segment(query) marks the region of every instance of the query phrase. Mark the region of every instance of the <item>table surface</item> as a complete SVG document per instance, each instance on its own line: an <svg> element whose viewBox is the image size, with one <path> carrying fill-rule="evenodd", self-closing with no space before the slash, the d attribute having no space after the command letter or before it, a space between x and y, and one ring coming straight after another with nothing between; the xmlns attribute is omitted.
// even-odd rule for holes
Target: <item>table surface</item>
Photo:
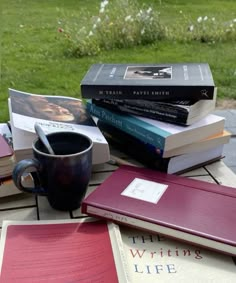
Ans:
<svg viewBox="0 0 236 283"><path fill-rule="evenodd" d="M2 222L5 220L43 220L68 219L85 217L79 209L70 212L58 211L51 208L46 197L29 195L31 194L20 193L16 195L7 197L0 198L0 227L2 227ZM211 164L188 172L180 175L205 181L224 185L234 187L236 188L236 175L224 164L223 160L221 160ZM88 188L87 195L91 192L118 168L118 166L107 163L105 164L101 164L93 166L93 174ZM124 154L118 151L112 150L111 153L137 165L139 164Z"/></svg>

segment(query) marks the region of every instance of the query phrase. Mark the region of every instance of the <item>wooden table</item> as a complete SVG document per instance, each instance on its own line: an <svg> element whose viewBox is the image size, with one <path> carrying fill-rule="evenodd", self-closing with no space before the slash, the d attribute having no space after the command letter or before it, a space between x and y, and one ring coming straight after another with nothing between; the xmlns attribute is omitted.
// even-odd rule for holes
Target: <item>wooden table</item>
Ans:
<svg viewBox="0 0 236 283"><path fill-rule="evenodd" d="M86 216L81 213L80 209L70 212L57 211L51 208L46 197L37 197L27 194L20 194L3 198L0 198L0 227L2 224L3 220L40 220L61 219L80 218ZM236 189L236 175L224 164L223 160L211 164L189 172L182 175L192 178L214 183L235 187ZM111 173L119 167L107 163L94 166L92 175L87 194L88 194L92 191L108 177ZM130 159L122 153L112 150L112 153L125 159L130 162L134 162L134 160Z"/></svg>

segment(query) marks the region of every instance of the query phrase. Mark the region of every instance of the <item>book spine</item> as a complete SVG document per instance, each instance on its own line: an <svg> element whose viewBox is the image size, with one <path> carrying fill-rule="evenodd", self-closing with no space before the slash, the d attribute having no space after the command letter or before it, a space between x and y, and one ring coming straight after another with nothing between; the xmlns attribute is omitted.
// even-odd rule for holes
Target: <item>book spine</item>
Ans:
<svg viewBox="0 0 236 283"><path fill-rule="evenodd" d="M158 170L162 172L168 172L168 166L170 158L162 158L163 151L158 150L153 146L149 144L145 143L134 137L112 126L98 120L98 126L109 143L109 144L113 145L123 152L124 152L138 161L146 165L147 167Z"/></svg>
<svg viewBox="0 0 236 283"><path fill-rule="evenodd" d="M124 107L132 109L135 107L135 109L142 111L143 108L147 110L153 110L162 112L166 112L177 115L182 115L183 117L187 117L189 111L188 107L173 103L164 102L148 100L141 100L143 99L138 100L124 99L125 100L119 99L92 99L93 103L101 106L103 105Z"/></svg>
<svg viewBox="0 0 236 283"><path fill-rule="evenodd" d="M178 238L185 242L192 244L197 244L203 247L209 248L213 250L224 252L227 254L235 256L236 252L236 248L230 244L225 243L215 240L217 239L206 238L198 234L189 233L188 231L182 231L178 230L174 227L175 228L164 226L164 225L146 221L131 215L126 215L121 212L115 212L109 209L97 207L98 206L88 204L82 201L81 212L90 216L99 217L106 220L111 220L116 223L125 225L140 229L158 233L165 235L170 237Z"/></svg>
<svg viewBox="0 0 236 283"><path fill-rule="evenodd" d="M213 99L214 93L214 86L158 86L154 86L116 85L95 85L81 84L81 91L82 97L87 99L89 98L106 99L147 99L160 101L169 100L197 100L204 99L209 100Z"/></svg>
<svg viewBox="0 0 236 283"><path fill-rule="evenodd" d="M151 144L164 151L165 142L165 138L170 134L168 132L164 131L134 117L127 115L122 115L118 113L110 111L107 109L97 106L88 100L86 105L88 110L90 114L98 118L102 121L107 123L143 141Z"/></svg>
<svg viewBox="0 0 236 283"><path fill-rule="evenodd" d="M119 111L125 113L142 116L148 118L172 123L182 125L186 125L187 123L188 113L181 111L175 108L167 107L162 106L155 109L147 108L145 106L143 107L136 105L131 105L123 103L122 104L114 102L115 103L110 103L105 100L98 100L94 99L93 102L95 105L103 107L113 111Z"/></svg>

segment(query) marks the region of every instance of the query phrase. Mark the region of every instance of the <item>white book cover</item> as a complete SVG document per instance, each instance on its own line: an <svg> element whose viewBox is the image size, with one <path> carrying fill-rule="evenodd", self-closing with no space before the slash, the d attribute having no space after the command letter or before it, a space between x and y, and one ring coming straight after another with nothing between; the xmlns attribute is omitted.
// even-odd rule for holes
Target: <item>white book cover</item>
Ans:
<svg viewBox="0 0 236 283"><path fill-rule="evenodd" d="M9 105L10 121L12 129L13 145L16 156L20 156L20 151L26 151L21 157L28 158L32 153L32 143L36 136L34 126L36 122L42 127L46 134L61 131L67 131L78 132L88 136L91 138L94 144L93 149L93 164L98 164L106 162L110 160L109 146L105 138L91 116L86 110L82 101L82 100L70 97L41 95L28 93L12 89L9 89Z"/></svg>

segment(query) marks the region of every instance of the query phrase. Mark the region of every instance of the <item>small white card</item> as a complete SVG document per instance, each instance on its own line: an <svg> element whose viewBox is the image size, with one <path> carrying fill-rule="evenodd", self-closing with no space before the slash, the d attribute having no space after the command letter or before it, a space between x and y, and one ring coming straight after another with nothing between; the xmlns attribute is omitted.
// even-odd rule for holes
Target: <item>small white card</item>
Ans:
<svg viewBox="0 0 236 283"><path fill-rule="evenodd" d="M135 178L121 194L122 195L141 200L153 203L157 203L165 191L167 189L168 185L163 184L138 178Z"/></svg>

